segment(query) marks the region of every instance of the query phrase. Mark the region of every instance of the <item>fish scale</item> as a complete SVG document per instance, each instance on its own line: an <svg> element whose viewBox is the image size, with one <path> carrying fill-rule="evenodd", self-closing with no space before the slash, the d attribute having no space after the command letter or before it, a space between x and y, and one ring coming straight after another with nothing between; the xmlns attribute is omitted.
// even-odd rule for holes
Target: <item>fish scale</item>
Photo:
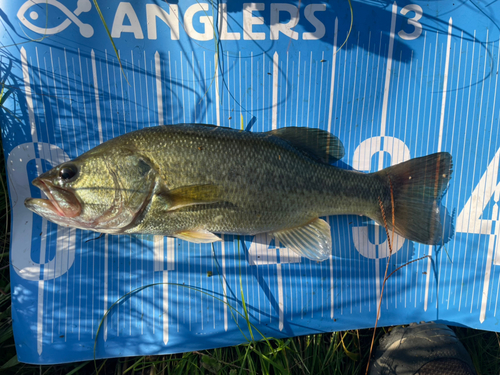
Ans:
<svg viewBox="0 0 500 375"><path fill-rule="evenodd" d="M264 135L223 129L196 127L187 132L184 127L168 126L161 128L155 128L132 139L140 151L157 164L161 174L166 176L165 182L170 190L180 187L210 183L224 187L224 200L230 204L196 206L169 212L167 207L154 205L138 228L130 228L131 233L144 226L156 234L166 233L171 234L190 226L201 227L213 232L251 234L302 225L319 216L348 213L365 213L367 204L366 199L371 199L370 206L374 206L374 191L382 189L382 185L362 174L352 173L327 165L318 163L304 156L284 141ZM142 144L151 145L151 151L140 148ZM168 141L159 141L164 136ZM202 139L200 133L207 135Z"/></svg>

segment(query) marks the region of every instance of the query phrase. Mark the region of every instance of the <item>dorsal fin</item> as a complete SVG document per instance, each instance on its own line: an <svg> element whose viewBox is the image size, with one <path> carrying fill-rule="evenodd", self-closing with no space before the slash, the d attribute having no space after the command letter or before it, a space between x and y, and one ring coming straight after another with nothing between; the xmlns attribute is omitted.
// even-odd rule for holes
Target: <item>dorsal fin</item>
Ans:
<svg viewBox="0 0 500 375"><path fill-rule="evenodd" d="M214 124L195 123L180 123L176 125L196 126L209 128L213 128L233 130L238 131L237 129L234 129L230 127L214 125ZM164 125L167 126L169 125Z"/></svg>
<svg viewBox="0 0 500 375"><path fill-rule="evenodd" d="M302 127L287 127L270 131L267 133L285 140L304 154L316 160L329 164L341 159L344 155L344 147L340 140L335 136L321 129L314 129Z"/></svg>

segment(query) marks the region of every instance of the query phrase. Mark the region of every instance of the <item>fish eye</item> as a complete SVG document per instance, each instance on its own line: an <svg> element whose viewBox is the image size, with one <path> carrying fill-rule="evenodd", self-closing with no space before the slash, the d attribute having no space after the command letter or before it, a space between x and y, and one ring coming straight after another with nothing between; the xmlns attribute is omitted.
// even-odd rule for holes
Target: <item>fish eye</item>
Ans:
<svg viewBox="0 0 500 375"><path fill-rule="evenodd" d="M73 164L67 164L60 169L59 174L60 179L64 182L68 182L72 180L78 173L78 168Z"/></svg>

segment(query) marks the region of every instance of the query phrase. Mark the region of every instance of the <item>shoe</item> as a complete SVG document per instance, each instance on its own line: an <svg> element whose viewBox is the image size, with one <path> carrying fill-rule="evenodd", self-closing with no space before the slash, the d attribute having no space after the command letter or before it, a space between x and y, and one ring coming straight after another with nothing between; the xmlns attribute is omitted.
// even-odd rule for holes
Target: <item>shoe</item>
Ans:
<svg viewBox="0 0 500 375"><path fill-rule="evenodd" d="M470 356L453 331L447 325L431 323L414 323L405 327L399 326L395 328L381 339L370 369L369 375L476 375Z"/></svg>

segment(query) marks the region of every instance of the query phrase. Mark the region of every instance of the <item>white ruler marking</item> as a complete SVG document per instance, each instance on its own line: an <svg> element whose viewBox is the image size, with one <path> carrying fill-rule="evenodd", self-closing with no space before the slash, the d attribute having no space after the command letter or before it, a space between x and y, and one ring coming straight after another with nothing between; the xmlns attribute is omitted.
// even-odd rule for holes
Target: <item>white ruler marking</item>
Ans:
<svg viewBox="0 0 500 375"><path fill-rule="evenodd" d="M241 91L242 85L241 78L243 74L242 72L241 57L241 51L239 51L238 59L239 71L239 103L238 101L240 108L240 117L237 122L238 123L240 123L242 121L243 117L242 108L243 108L242 101L242 89ZM246 106L245 104L245 108L246 110Z"/></svg>
<svg viewBox="0 0 500 375"><path fill-rule="evenodd" d="M105 242L104 261L104 287L103 308L103 313L105 314L107 310L108 296L108 235L105 235L104 242ZM107 341L107 335L108 331L107 322L107 316L104 321L104 326L103 331L104 341Z"/></svg>
<svg viewBox="0 0 500 375"><path fill-rule="evenodd" d="M173 237L166 237L167 245L167 250L166 248L167 254L167 266L166 271L171 271L175 269L175 238Z"/></svg>
<svg viewBox="0 0 500 375"><path fill-rule="evenodd" d="M325 60L324 55L325 51L322 51L322 55L320 63L321 63L320 76L320 81L319 79L320 85L319 97L318 101L317 118L317 123L314 125L319 129L320 117L321 103L322 99L323 83L323 72L325 64L323 63Z"/></svg>
<svg viewBox="0 0 500 375"><path fill-rule="evenodd" d="M496 225L494 234L489 235L488 248L485 273L484 278L484 283L481 302L480 318L479 319L482 324L485 320L486 312L486 306L487 304L489 287L491 271L493 256L493 252L495 248L495 239L497 242L497 246L496 244L497 252L500 247L498 243L500 240L500 225ZM492 218L497 220L497 224L500 222L498 212L496 213L497 218Z"/></svg>
<svg viewBox="0 0 500 375"><path fill-rule="evenodd" d="M158 117L158 125L162 125L164 123L163 118L163 105L162 101L163 93L162 95L161 74L161 65L160 56L159 52L155 52L155 64L156 86L157 95Z"/></svg>
<svg viewBox="0 0 500 375"><path fill-rule="evenodd" d="M215 76L215 81L216 109L216 125L220 127L220 107L219 86L219 74L218 57L218 53L215 53L214 57L215 71L216 69Z"/></svg>
<svg viewBox="0 0 500 375"><path fill-rule="evenodd" d="M287 110L288 96L289 98L288 91L288 77L289 77L288 73L289 55L288 50L286 56L286 64L285 83L285 103L284 116L284 120L283 124L286 126L287 126ZM293 76L292 79L293 81Z"/></svg>
<svg viewBox="0 0 500 375"><path fill-rule="evenodd" d="M307 101L307 107L306 124L307 129L309 126L310 109L311 105L311 93L312 73L312 65L313 67L312 60L312 50L310 53L310 59L309 78L309 83ZM305 76L304 74L304 78L305 80ZM316 80L313 81L317 82Z"/></svg>
<svg viewBox="0 0 500 375"><path fill-rule="evenodd" d="M182 101L182 107L183 123L186 123L186 113L185 94L185 88L186 84L184 80L184 76L183 72L184 68L183 56L182 49L179 53L180 60L179 61L181 77L181 81ZM177 74L177 70L176 68L176 72Z"/></svg>
<svg viewBox="0 0 500 375"><path fill-rule="evenodd" d="M380 134L382 137L385 136L386 125L387 119L387 114L388 100L390 88L390 83L392 68L392 60L394 41L395 28L397 11L397 5L394 1L392 8L392 13L390 33L389 46L387 61L386 74L385 80L383 101L382 108L381 129ZM379 158L379 169L383 168L383 158Z"/></svg>
<svg viewBox="0 0 500 375"><path fill-rule="evenodd" d="M163 291L163 326L163 341L166 346L169 340L169 314L168 307L169 309L168 300L168 285L164 284L162 285ZM164 283L168 283L168 271L164 271L162 272L163 278L162 282Z"/></svg>
<svg viewBox="0 0 500 375"><path fill-rule="evenodd" d="M225 251L225 242L224 235L222 235L221 247L222 255L222 263L223 285L224 315L224 328L226 332L228 329L228 324L227 305L227 297L226 282L227 284L226 276L226 272Z"/></svg>
<svg viewBox="0 0 500 375"><path fill-rule="evenodd" d="M262 55L262 85L262 110L263 112L266 108L266 98L265 93L266 83L265 85L266 77L266 55L264 52ZM268 130L264 128L265 124L261 124L261 131L263 131ZM268 116L267 112L265 116Z"/></svg>
<svg viewBox="0 0 500 375"><path fill-rule="evenodd" d="M174 124L173 97L174 97L173 92L172 85L173 87L172 80L172 68L170 51L168 51L168 56L169 76L169 83L170 97L171 111L171 124ZM159 121L163 121L163 117L159 115ZM163 116L163 112L162 110L162 114Z"/></svg>
<svg viewBox="0 0 500 375"><path fill-rule="evenodd" d="M144 70L145 72L144 77L146 92L146 104L147 110L148 124L149 127L151 123L150 116L151 112L149 108L149 95L148 80L148 76L150 76L150 72L147 71L146 51L143 52L144 62Z"/></svg>
<svg viewBox="0 0 500 375"><path fill-rule="evenodd" d="M96 104L96 115L98 124L99 142L103 144L102 125L101 120L101 116L99 100L99 94L98 81L96 65L95 58L95 53L93 49L91 51L92 68L93 76L94 92Z"/></svg>
<svg viewBox="0 0 500 375"><path fill-rule="evenodd" d="M273 56L273 85L272 90L273 88L272 95L272 130L277 129L277 122L278 100L278 88L279 66L279 56L276 51Z"/></svg>
<svg viewBox="0 0 500 375"><path fill-rule="evenodd" d="M206 81L207 77L206 72L206 54L204 50L203 52L203 82L204 82L203 86L203 90L204 90L206 94L204 99L206 103L205 105L208 107L208 90L206 86ZM204 111L205 113L205 121L208 125L208 108Z"/></svg>
<svg viewBox="0 0 500 375"><path fill-rule="evenodd" d="M225 91L227 90L229 92L226 94L227 100L227 110L230 111L231 107L231 97L230 93L232 92L231 88L230 71L231 70L230 66L229 51L226 51L227 65L226 71L227 77L227 86L226 90L222 91L222 95L224 95ZM228 117L233 117L231 116L227 116L226 114L226 119L228 119Z"/></svg>
<svg viewBox="0 0 500 375"><path fill-rule="evenodd" d="M43 338L43 314L44 282L43 280L39 280L38 285L38 294L37 317L37 351L40 356L42 352Z"/></svg>
<svg viewBox="0 0 500 375"><path fill-rule="evenodd" d="M301 53L300 50L298 54L297 73L297 95L296 108L295 119L298 120L299 118L299 99L301 95L300 94L300 67Z"/></svg>
<svg viewBox="0 0 500 375"><path fill-rule="evenodd" d="M446 53L445 68L443 82L443 90L440 121L440 125L438 141L438 147L437 152L441 152L442 146L442 141L444 125L445 111L447 94L447 90L449 69L450 53L451 47L452 25L452 19L451 16L449 20L447 42Z"/></svg>
<svg viewBox="0 0 500 375"><path fill-rule="evenodd" d="M338 18L335 19L334 37L332 60L331 84L330 89L329 115L328 116L328 132L331 132L331 128L333 108L333 100L335 81L335 72L337 49L338 24Z"/></svg>
<svg viewBox="0 0 500 375"><path fill-rule="evenodd" d="M38 142L37 134L34 115L33 106L32 91L30 83L29 70L27 60L26 50L23 46L21 49L21 57L23 77L25 86L25 93L27 105L29 119L31 132L32 142Z"/></svg>
<svg viewBox="0 0 500 375"><path fill-rule="evenodd" d="M134 103L134 107L136 124L136 129L139 129L138 120L137 101L138 103L137 97L137 93L138 89L136 87L135 71L134 62L134 55L132 49L131 52L131 63L132 73L131 71L133 84ZM138 68L140 72L140 59L139 61L139 65ZM141 93L142 93L142 89L139 89ZM142 94L141 96L141 101L142 99Z"/></svg>
<svg viewBox="0 0 500 375"><path fill-rule="evenodd" d="M196 86L197 82L195 70L195 63L194 51L192 51L192 62L191 62L193 82L193 102L194 114L193 112L194 117L192 121L196 123L197 121L197 99L196 101L197 88ZM196 64L197 66L199 68L199 64Z"/></svg>
<svg viewBox="0 0 500 375"><path fill-rule="evenodd" d="M330 304L331 302L330 311L330 318L333 319L334 317L334 290L333 271L333 257L331 254L329 259L330 263Z"/></svg>
<svg viewBox="0 0 500 375"><path fill-rule="evenodd" d="M284 304L283 293L282 272L282 267L280 263L278 263L277 266L277 271L278 291L279 313L279 330L282 331L284 326L284 307L283 309Z"/></svg>

